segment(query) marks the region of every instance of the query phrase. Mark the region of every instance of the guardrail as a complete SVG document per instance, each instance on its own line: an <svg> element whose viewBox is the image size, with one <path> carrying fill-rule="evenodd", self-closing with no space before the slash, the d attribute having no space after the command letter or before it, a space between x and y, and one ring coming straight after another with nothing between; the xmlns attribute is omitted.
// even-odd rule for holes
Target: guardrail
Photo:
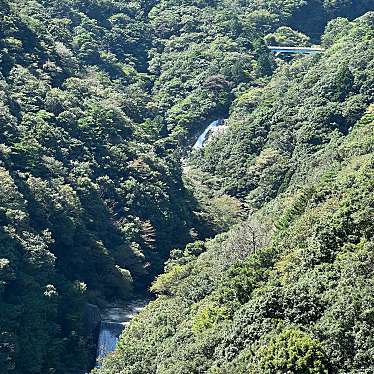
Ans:
<svg viewBox="0 0 374 374"><path fill-rule="evenodd" d="M298 47L278 46L268 46L268 49L273 52L277 54L285 53L286 54L311 54L320 53L324 52L324 49L320 47Z"/></svg>

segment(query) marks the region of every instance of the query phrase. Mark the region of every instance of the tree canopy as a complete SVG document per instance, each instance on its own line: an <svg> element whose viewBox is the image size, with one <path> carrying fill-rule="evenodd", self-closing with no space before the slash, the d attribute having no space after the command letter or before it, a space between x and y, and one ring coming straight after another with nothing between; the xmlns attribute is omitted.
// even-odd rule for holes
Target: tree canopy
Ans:
<svg viewBox="0 0 374 374"><path fill-rule="evenodd" d="M0 0L0 372L6 374L86 373L94 366L96 337L84 330L84 309L88 302L103 306L151 289L159 296L125 332L118 351L106 361L99 373L209 373L307 372L370 372L372 351L372 297L370 291L372 279L372 174L373 20L372 1L272 0L88 0ZM265 43L286 45L322 43L326 51L322 56L297 57L288 61L272 56ZM211 120L228 116L227 129L185 163L191 142Z"/></svg>
<svg viewBox="0 0 374 374"><path fill-rule="evenodd" d="M374 370L372 358L373 331L373 224L374 202L373 197L374 115L372 101L373 13L369 13L353 22L336 20L329 24L322 39L328 41L324 55L298 58L288 63L281 63L269 81L261 87L250 88L234 102L225 132L211 140L194 156L191 168L203 167L208 184L214 180L218 190L242 202L245 211L243 222L210 240L196 244L198 251L191 251L189 244L184 251L173 252L162 274L153 282L152 289L158 296L133 322L123 334L117 351L105 360L103 367L95 372L102 374L159 373L209 373L213 374L250 373L368 373Z"/></svg>

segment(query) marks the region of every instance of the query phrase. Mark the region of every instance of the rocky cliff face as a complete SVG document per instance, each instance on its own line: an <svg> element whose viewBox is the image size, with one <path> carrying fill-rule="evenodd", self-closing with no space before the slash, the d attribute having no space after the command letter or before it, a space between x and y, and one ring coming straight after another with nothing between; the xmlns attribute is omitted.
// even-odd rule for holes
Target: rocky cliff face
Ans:
<svg viewBox="0 0 374 374"><path fill-rule="evenodd" d="M83 321L84 331L86 335L96 335L96 334L101 322L101 315L99 307L96 305L87 303L84 308Z"/></svg>

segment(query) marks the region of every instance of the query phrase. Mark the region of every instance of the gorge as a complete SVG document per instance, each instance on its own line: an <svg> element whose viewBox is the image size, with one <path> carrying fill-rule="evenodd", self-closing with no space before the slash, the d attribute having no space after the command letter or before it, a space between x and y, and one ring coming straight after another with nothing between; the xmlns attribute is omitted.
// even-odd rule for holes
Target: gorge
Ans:
<svg viewBox="0 0 374 374"><path fill-rule="evenodd" d="M373 0L0 0L0 374L269 374L366 374L374 372L373 361L374 302L373 183L374 12Z"/></svg>
<svg viewBox="0 0 374 374"><path fill-rule="evenodd" d="M116 347L121 334L135 316L146 306L150 299L139 299L135 298L130 302L124 305L110 306L106 308L102 311L97 346L96 367L100 369L100 362L110 353L114 351ZM203 132L201 133L193 147L194 150L201 149L206 141L211 137L210 131L224 126L224 119L218 119L209 124Z"/></svg>

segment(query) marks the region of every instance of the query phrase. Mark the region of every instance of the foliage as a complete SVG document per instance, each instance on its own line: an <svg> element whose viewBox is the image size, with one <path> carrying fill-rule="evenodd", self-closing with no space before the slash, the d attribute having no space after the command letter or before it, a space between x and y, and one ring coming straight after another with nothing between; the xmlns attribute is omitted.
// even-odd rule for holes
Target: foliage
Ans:
<svg viewBox="0 0 374 374"><path fill-rule="evenodd" d="M108 301L131 298L134 291L145 290L173 247L184 246L191 238L190 231L198 232L194 227L199 223L193 212L194 202L184 187L175 144L165 141L161 126L158 130L150 98L150 78L146 74L150 37L146 17L147 8L143 2L91 1L87 3L67 0L62 2L30 1L0 1L0 127L0 235L1 281L0 310L1 332L1 373L61 373L86 371L92 366L95 352L94 336L85 336L82 315L85 302L103 305Z"/></svg>
<svg viewBox="0 0 374 374"><path fill-rule="evenodd" d="M123 334L119 348L114 355L108 358L98 373L195 373L204 372L212 374L254 373L369 373L374 370L372 359L373 341L373 247L373 176L374 116L370 93L370 59L361 58L372 54L371 26L373 14L369 14L349 24L349 28L321 57L297 59L280 69L260 92L261 100L252 100L249 107L239 101L229 120L229 129L204 148L194 167L203 165L212 180L231 184L237 188L226 189L236 198L247 204L248 219L203 244L203 250L192 256L187 250L174 252L158 282L164 286L156 300L150 303ZM239 175L249 183L240 185L233 177ZM352 52L345 59L346 47ZM227 178L218 178L221 173Z"/></svg>
<svg viewBox="0 0 374 374"><path fill-rule="evenodd" d="M218 138L213 139L196 158L195 165L204 171L219 177L221 182L219 186L225 193L244 199L250 209L257 209L281 192L292 182L293 175L305 168L304 161L308 162L309 154L320 151L335 138L346 135L365 110L371 99L373 49L372 46L371 13L356 23L354 28L348 23L339 40L325 52L322 59L318 56L301 59L292 64L281 65L271 82L265 87L252 93L252 88L237 100L229 120L229 128ZM329 35L332 25L327 28Z"/></svg>
<svg viewBox="0 0 374 374"><path fill-rule="evenodd" d="M277 29L274 33L266 35L265 39L268 45L292 46L310 46L310 38L305 35L290 28L291 27L282 26Z"/></svg>
<svg viewBox="0 0 374 374"><path fill-rule="evenodd" d="M313 373L317 374L328 373L327 367L324 361L326 361L323 354L321 344L317 341L301 331L297 329L288 328L270 340L266 346L261 347L255 356L255 362L249 372L258 373L282 373L289 372L297 374L302 374Z"/></svg>
<svg viewBox="0 0 374 374"><path fill-rule="evenodd" d="M146 290L169 256L164 273L151 286L160 297L127 330L114 357L105 364L102 372L161 373L189 373L220 369L238 372L251 366L250 350L260 348L260 336L277 347L280 343L273 337L281 319L301 332L293 341L317 361L322 354L329 359L334 370L371 370L370 358L372 318L364 303L371 304L370 288L366 287L359 268L366 266L370 284L371 227L368 220L371 204L369 195L370 157L370 114L357 125L373 95L371 13L352 23L340 17L329 24L321 42L329 49L323 57L296 59L290 64L274 60L263 41L266 35L296 43L316 41L330 17L357 16L372 8L370 1L238 0L127 0L0 0L0 372L5 374L84 373L94 365L95 336L85 333L82 314L87 301L101 306ZM230 130L194 157L203 173L183 178L182 158L197 132L213 119L229 115ZM347 285L360 292L342 318L339 312L348 299ZM266 357L272 357L272 350L259 350ZM219 236L206 242L199 241L220 232ZM357 264L350 274L347 263ZM200 183L200 191L194 195L194 187ZM245 216L260 209L257 216ZM316 281L310 286L307 275Z"/></svg>

